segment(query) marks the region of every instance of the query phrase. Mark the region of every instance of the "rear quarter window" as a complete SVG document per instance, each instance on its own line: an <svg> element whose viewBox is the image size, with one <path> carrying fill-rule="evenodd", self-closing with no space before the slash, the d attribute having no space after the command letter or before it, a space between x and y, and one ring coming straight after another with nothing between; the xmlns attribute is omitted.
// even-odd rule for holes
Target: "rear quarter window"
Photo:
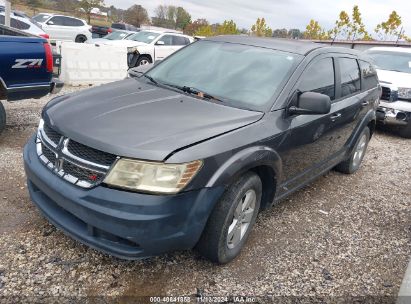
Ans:
<svg viewBox="0 0 411 304"><path fill-rule="evenodd" d="M377 87L379 82L378 81L377 73L374 67L371 63L361 60L359 60L360 67L362 79L361 85L362 83L362 90L366 91L371 89Z"/></svg>

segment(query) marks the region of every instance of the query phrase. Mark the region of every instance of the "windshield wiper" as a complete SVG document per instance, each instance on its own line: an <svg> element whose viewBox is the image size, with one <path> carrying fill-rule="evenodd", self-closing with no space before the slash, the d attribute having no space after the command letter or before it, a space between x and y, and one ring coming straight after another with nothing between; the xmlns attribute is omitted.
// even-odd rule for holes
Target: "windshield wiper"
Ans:
<svg viewBox="0 0 411 304"><path fill-rule="evenodd" d="M221 99L205 92L196 88L192 87L185 86L181 86L170 84L165 84L164 82L164 85L175 88L189 94L195 95L202 98L215 100L220 102L224 102L225 101Z"/></svg>
<svg viewBox="0 0 411 304"><path fill-rule="evenodd" d="M146 74L143 74L142 76L147 78L148 79L153 83L156 85L159 85L159 83L152 77Z"/></svg>

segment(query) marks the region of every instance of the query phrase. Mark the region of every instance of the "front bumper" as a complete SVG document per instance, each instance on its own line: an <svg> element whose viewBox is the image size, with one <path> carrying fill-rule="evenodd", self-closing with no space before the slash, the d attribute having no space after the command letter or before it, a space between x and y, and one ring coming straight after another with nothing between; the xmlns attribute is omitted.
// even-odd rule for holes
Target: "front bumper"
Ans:
<svg viewBox="0 0 411 304"><path fill-rule="evenodd" d="M86 190L68 183L50 171L40 162L36 153L34 137L29 140L24 149L24 160L29 192L32 200L42 212L49 221L75 239L93 248L123 259L136 259L148 257L175 250L192 249L199 239L213 207L224 191L224 187L212 188L204 188L200 190L181 193L176 195L153 195L122 191L101 186Z"/></svg>
<svg viewBox="0 0 411 304"><path fill-rule="evenodd" d="M388 102L381 100L379 106L377 110L377 118L378 122L391 125L404 126L408 124L411 120L411 102L402 101Z"/></svg>

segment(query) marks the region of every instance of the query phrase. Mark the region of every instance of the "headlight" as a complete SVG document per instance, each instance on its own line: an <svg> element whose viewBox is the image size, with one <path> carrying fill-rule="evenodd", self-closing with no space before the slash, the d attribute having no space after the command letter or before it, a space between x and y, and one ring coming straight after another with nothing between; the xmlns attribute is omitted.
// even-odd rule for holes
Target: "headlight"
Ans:
<svg viewBox="0 0 411 304"><path fill-rule="evenodd" d="M411 99L411 88L400 88L402 87L398 88L398 97L402 99Z"/></svg>
<svg viewBox="0 0 411 304"><path fill-rule="evenodd" d="M139 53L137 47L128 47L127 50L128 53L134 53L138 54Z"/></svg>
<svg viewBox="0 0 411 304"><path fill-rule="evenodd" d="M104 181L106 184L131 190L137 191L161 193L176 193L183 189L192 179L200 169L202 165L202 161L194 161L189 163L177 164L170 164L150 162L128 159L119 159Z"/></svg>

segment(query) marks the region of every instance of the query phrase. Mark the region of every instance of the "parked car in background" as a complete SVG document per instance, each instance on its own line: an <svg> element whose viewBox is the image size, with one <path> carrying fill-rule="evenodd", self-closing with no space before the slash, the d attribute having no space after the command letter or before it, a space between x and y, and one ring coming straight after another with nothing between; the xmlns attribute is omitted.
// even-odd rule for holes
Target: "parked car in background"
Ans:
<svg viewBox="0 0 411 304"><path fill-rule="evenodd" d="M29 18L23 17L19 15L12 11L10 21L10 25L12 28L20 30L26 33L48 39L49 35L45 33L45 32L33 19L33 21ZM0 10L0 23L1 25L5 25L5 12Z"/></svg>
<svg viewBox="0 0 411 304"><path fill-rule="evenodd" d="M124 30L131 31L139 31L141 30L137 27L130 24L128 24L119 22L117 23L112 23L111 28L114 29Z"/></svg>
<svg viewBox="0 0 411 304"><path fill-rule="evenodd" d="M93 39L97 38L101 38L113 32L113 29L109 27L103 26L99 26L93 25L91 29Z"/></svg>
<svg viewBox="0 0 411 304"><path fill-rule="evenodd" d="M382 87L382 94L379 108L378 109L378 121L383 124L392 125L397 127L399 133L402 137L411 138L411 48L389 47L376 47L370 49L366 52L374 61L377 71L379 80Z"/></svg>
<svg viewBox="0 0 411 304"><path fill-rule="evenodd" d="M24 32L0 25L0 100L14 101L23 99L34 98L39 98L48 94L57 92L62 88L62 83L58 80L52 78L53 70L53 60L51 47L47 40L43 38L32 36ZM4 129L6 121L6 111L0 101L0 133Z"/></svg>
<svg viewBox="0 0 411 304"><path fill-rule="evenodd" d="M128 48L128 63L130 68L138 66L152 63L156 61L162 60L176 51L187 45L188 45L195 40L191 37L183 34L155 31L142 31L130 36L123 40L107 41L103 43Z"/></svg>
<svg viewBox="0 0 411 304"><path fill-rule="evenodd" d="M84 20L69 16L42 13L33 17L34 20L41 24L42 29L48 34L50 35L50 39L56 40L69 41L74 41L79 43L83 43L87 41L92 39L91 26L89 26L85 20Z"/></svg>
<svg viewBox="0 0 411 304"><path fill-rule="evenodd" d="M359 169L375 127L375 113L380 93L377 75L369 76L370 60L365 55L354 50L299 41L237 36L219 36L198 41L177 52L136 78L131 78L53 99L44 109L37 133L29 140L24 149L24 159L28 188L33 202L52 223L76 239L92 247L121 258L134 259L147 257L175 250L195 248L204 256L217 263L227 263L237 256L246 242L259 212L284 198L334 167L344 173L351 174Z"/></svg>
<svg viewBox="0 0 411 304"><path fill-rule="evenodd" d="M119 40L123 40L132 35L136 33L137 32L132 31L116 30L114 30L114 31L105 36L101 38L93 38L92 40L88 40L87 43L96 44L94 43L99 43L103 44L108 41Z"/></svg>

